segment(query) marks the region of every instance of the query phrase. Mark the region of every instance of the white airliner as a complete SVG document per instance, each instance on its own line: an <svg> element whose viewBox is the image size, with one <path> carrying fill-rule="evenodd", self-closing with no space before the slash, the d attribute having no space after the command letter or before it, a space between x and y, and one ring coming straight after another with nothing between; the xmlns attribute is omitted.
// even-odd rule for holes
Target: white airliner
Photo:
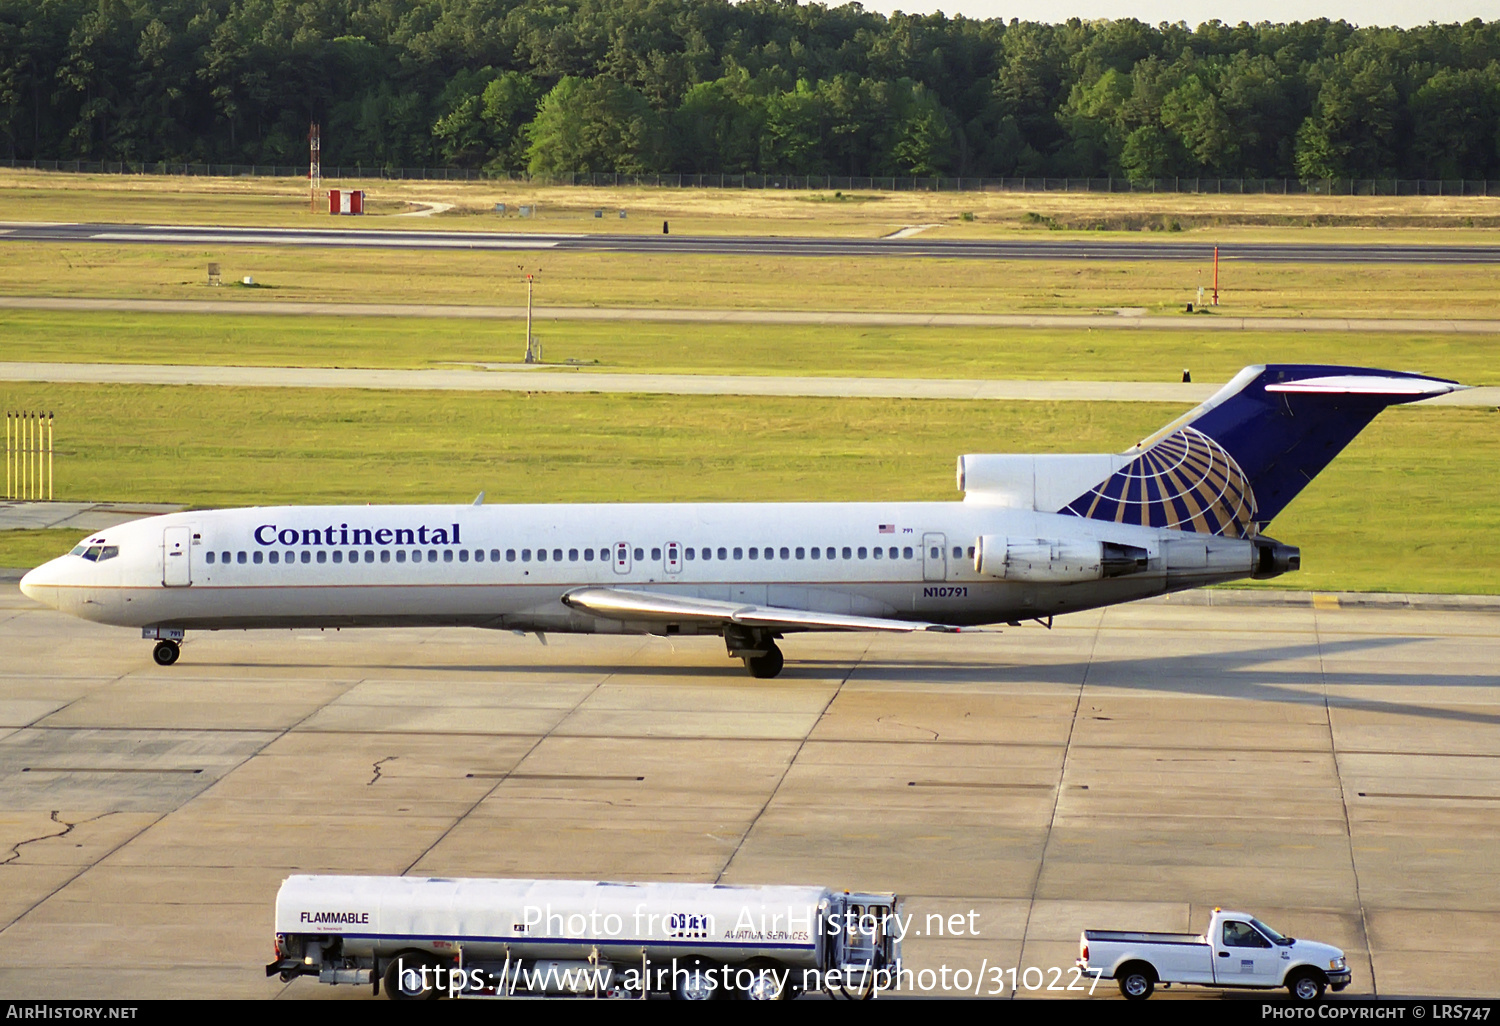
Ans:
<svg viewBox="0 0 1500 1026"><path fill-rule="evenodd" d="M186 630L466 625L520 631L719 636L755 677L774 677L784 665L776 640L789 632L830 630L935 631L1036 619L1234 579L1272 577L1300 567L1300 551L1263 535L1264 527L1381 409L1463 387L1423 375L1346 367L1273 365L1249 367L1203 404L1120 455L965 455L958 460L962 502L924 502L266 507L184 512L140 520L93 535L74 550L29 572L20 583L26 596L85 619L142 629L162 666L176 662Z"/></svg>

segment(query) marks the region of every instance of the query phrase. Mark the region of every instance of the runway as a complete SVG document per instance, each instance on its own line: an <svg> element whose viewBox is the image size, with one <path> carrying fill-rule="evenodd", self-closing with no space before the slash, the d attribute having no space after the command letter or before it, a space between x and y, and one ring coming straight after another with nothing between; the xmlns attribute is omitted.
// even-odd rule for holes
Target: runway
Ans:
<svg viewBox="0 0 1500 1026"><path fill-rule="evenodd" d="M958 636L803 635L786 640L787 670L773 682L749 679L714 639L526 638L459 630L192 634L178 665L157 668L140 638L32 606L9 580L0 591L0 992L13 999L202 997L370 999L368 989L265 979L275 890L290 872L527 876L813 884L898 891L918 918L975 911L975 936L908 936L904 953L911 968L1069 967L1082 928L1199 929L1214 904L1248 909L1281 930L1343 946L1355 973L1349 995L1493 995L1487 974L1455 971L1500 924L1500 677L1500 622L1493 608L1344 608L1327 595L1294 606L1201 605L1207 593L1062 618L1055 627ZM1218 993L1172 989L1153 1002Z"/></svg>
<svg viewBox="0 0 1500 1026"><path fill-rule="evenodd" d="M634 374L507 364L484 365L485 369L436 369L426 370L130 364L44 363L0 363L0 381L70 383L410 390L771 396L821 398L866 398L1027 401L1135 401L1195 404L1210 397L1223 383L866 378L687 374ZM1500 386L1486 386L1445 394L1414 405L1500 406Z"/></svg>
<svg viewBox="0 0 1500 1026"><path fill-rule="evenodd" d="M875 239L861 238L704 236L360 229L243 228L239 227L0 222L0 241L198 245L279 245L390 249L554 250L643 254L930 258L999 260L1126 261L1159 260L1205 261L1213 259L1215 244L1196 242L1054 239L943 240L920 237ZM1219 246L1220 259L1268 262L1442 264L1500 264L1500 246L1271 243L1230 243Z"/></svg>

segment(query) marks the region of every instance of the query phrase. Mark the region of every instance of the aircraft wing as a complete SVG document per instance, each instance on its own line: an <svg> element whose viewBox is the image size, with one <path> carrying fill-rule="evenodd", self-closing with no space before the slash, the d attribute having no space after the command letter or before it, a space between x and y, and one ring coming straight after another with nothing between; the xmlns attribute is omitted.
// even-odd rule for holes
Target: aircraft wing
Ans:
<svg viewBox="0 0 1500 1026"><path fill-rule="evenodd" d="M625 621L662 621L734 624L775 629L876 631L903 632L929 631L959 633L960 627L917 621L904 621L698 598L619 588L587 587L568 592L561 600L569 607L610 619Z"/></svg>

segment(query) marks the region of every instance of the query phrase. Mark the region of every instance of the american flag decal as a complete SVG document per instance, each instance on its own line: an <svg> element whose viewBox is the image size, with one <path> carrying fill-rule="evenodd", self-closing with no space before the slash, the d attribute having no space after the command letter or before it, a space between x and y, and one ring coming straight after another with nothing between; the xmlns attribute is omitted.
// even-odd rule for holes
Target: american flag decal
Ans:
<svg viewBox="0 0 1500 1026"><path fill-rule="evenodd" d="M895 525L881 524L878 528L879 534L895 534Z"/></svg>

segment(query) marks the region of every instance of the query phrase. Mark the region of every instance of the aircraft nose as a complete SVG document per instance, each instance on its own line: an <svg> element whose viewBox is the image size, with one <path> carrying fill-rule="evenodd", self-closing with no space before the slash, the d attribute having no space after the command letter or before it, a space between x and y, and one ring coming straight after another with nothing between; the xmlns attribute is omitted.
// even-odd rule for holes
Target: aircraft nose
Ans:
<svg viewBox="0 0 1500 1026"><path fill-rule="evenodd" d="M27 597L55 608L54 593L51 588L57 583L57 560L52 560L33 569L23 576L19 585L21 592Z"/></svg>

